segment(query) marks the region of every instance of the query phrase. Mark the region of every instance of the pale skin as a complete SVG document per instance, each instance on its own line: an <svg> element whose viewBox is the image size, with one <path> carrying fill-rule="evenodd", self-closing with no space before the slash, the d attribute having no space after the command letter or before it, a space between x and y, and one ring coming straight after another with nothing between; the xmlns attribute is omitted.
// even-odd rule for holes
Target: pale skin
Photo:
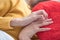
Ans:
<svg viewBox="0 0 60 40"><path fill-rule="evenodd" d="M37 32L46 31L50 30L52 28L40 28L40 27L51 24L52 23L54 23L50 20L52 19L48 19L46 20L42 23L39 24L39 20L38 22L34 22L31 24L27 26L21 31L19 36L19 40L31 40L32 36L36 34Z"/></svg>
<svg viewBox="0 0 60 40"><path fill-rule="evenodd" d="M39 28L40 24L36 24L36 25L34 25L35 24L33 21L34 21L40 18L40 17L39 15L36 15L38 13L36 12L36 14L32 14L32 16L29 16L30 17L24 18L24 19L17 18L12 20L12 23L11 23L12 25L11 26L25 26L28 25L26 28L23 29L20 34L20 32L19 39L21 39L21 40L31 40L31 38L35 33L37 33L38 31L47 31L50 30L50 28ZM31 0L33 2L29 5L34 6L34 4L36 4L39 0ZM34 28L37 28L37 29L34 29L34 31L33 30L31 30L31 28L33 26ZM49 22L47 22L47 24L46 25L51 24L52 23L52 21L49 23ZM59 0L51 0L51 1L59 1ZM25 24L26 20L30 22L27 22L27 24ZM30 35L31 37L28 37L29 36L28 33L30 33ZM47 14L46 13L44 15L47 17ZM34 24L30 24L31 23L33 22ZM27 30L30 30L30 31L27 32ZM52 19L47 20L48 21ZM40 29L37 31L37 29ZM30 25L28 25L29 23ZM43 27L44 25L42 25ZM32 19L35 18L35 19ZM33 15L35 15L33 16ZM15 24L15 23L17 23ZM21 23L23 23L21 24ZM31 25L33 25L31 26ZM33 32L31 33L31 32ZM26 35L28 35L26 36ZM21 36L23 36L21 37ZM22 38L22 37L24 37ZM22 25L23 24L23 25ZM33 28L32 29L33 29ZM36 30L36 31L35 31ZM24 32L23 31L24 31ZM25 33L25 34L24 33ZM23 35L24 34L24 35ZM24 35L25 35L25 36ZM26 37L26 38L25 38Z"/></svg>
<svg viewBox="0 0 60 40"><path fill-rule="evenodd" d="M43 14L46 19L48 16L47 13L44 10L38 10L38 11L31 13L31 15L22 19L21 18L16 18L11 20L11 23L10 24L11 24L11 26L13 26L14 27L15 26L16 27L16 26L24 27L24 26L26 26L26 28L24 28L21 32L19 36L19 38L20 40L31 40L32 37L34 34L37 33L38 31L47 31L50 30L50 28L39 28L40 24L36 24L37 22L32 22L41 18L42 15L41 14ZM48 25L52 23L52 20L51 23L47 22L48 24L45 25ZM30 33L30 35L31 37L28 37L29 36L28 33ZM24 35L29 38L25 38ZM33 5L33 3L31 4L30 5L32 6ZM32 2L34 2L34 0ZM28 25L27 27L26 25ZM43 27L44 25L42 25ZM34 26L33 28L32 26ZM37 29L35 29L37 27ZM33 29L31 30L31 28ZM29 31L27 32L27 30ZM32 32L31 34L30 32ZM37 13L39 13L37 14ZM38 1L37 1L38 2ZM39 14L40 14L40 15ZM48 21L48 20L47 20ZM29 24L29 25L28 24ZM35 25L36 24L36 25ZM30 28L30 29L29 28ZM29 30L28 29L29 29ZM39 30L38 30L39 29ZM25 30L25 31L24 30ZM30 30L30 31L29 30ZM24 32L23 32L24 31ZM25 34L24 33L25 33ZM23 35L24 34L24 35ZM27 36L26 35L27 35Z"/></svg>
<svg viewBox="0 0 60 40"><path fill-rule="evenodd" d="M26 28L23 29L19 35L19 38L20 40L31 40L32 36L36 33L40 31L41 32L41 31L48 31L51 30L51 28L39 28L39 27L42 27L42 26L49 25L50 24L53 23L52 19L47 19L43 21L44 22L39 24L40 21L38 22L36 21L36 22L33 22L34 21L40 18L41 16L37 14L37 12L33 12L33 13L36 13L36 14L32 14L32 16L31 15L29 17L22 19L19 18L13 19L11 23L11 26L26 26ZM33 4L37 2L35 0L32 0L32 3L30 4L31 6L35 6ZM47 17L46 11L45 13L43 12L43 14L45 17ZM29 22L27 22L27 24L25 24L26 20L28 20ZM52 1L56 1L56 0L52 0ZM38 13L42 13L40 11ZM59 0L57 0L58 2ZM35 15L34 17L33 15ZM44 24L45 22L46 24ZM27 27L26 25L28 25ZM28 32L27 30L29 30ZM35 18L35 19L32 19ZM38 0L37 1L38 2ZM17 23L15 24L15 23ZM23 23L21 24L21 23ZM24 24L22 25L22 24ZM32 26L34 26L32 27ZM33 22L33 23L32 23ZM38 23L38 24L37 23ZM17 25L16 24L17 24ZM29 24L29 25L28 24Z"/></svg>
<svg viewBox="0 0 60 40"><path fill-rule="evenodd" d="M41 24L40 21L36 21L27 26L20 32L19 36L19 40L31 40L32 36L36 34L38 32L51 30L51 28L40 28L40 27L51 24L52 23L53 23L52 19L50 19L46 18L48 19L44 20ZM51 0L54 1L60 1L58 0Z"/></svg>
<svg viewBox="0 0 60 40"><path fill-rule="evenodd" d="M53 23L52 19L45 18L47 17L47 15L44 17L45 16L41 16L41 18L33 22L29 25L24 28L20 33L19 36L19 40L31 40L32 36L36 34L38 32L47 31L51 29L52 28L40 28L40 27L51 24ZM47 13L44 11L42 12L45 14Z"/></svg>
<svg viewBox="0 0 60 40"><path fill-rule="evenodd" d="M22 18L16 18L11 20L10 24L12 27L17 26L25 26L38 19L39 17L40 19L40 15L38 14L36 13L38 12L33 12L33 15L31 12L31 15L27 17L20 19ZM36 1L38 2L40 0L25 0L28 2L29 5L31 1L32 2L31 5L36 3ZM44 13L42 14L46 16L48 14ZM39 14L41 11L38 10ZM43 10L42 9L42 11L43 11ZM35 13L35 14L34 15L34 13Z"/></svg>
<svg viewBox="0 0 60 40"><path fill-rule="evenodd" d="M27 25L40 18L42 17L38 14L43 14L46 18L48 15L43 11L45 10L39 10L35 12L30 13L32 14L27 17L20 19L22 18L16 18L11 20L10 25L13 26L22 26L23 27Z"/></svg>
<svg viewBox="0 0 60 40"><path fill-rule="evenodd" d="M22 30L21 33L20 33L19 38L20 40L23 40L24 39L25 40L25 39L27 40L30 39L31 40L31 38L35 33L37 33L38 31L47 31L50 30L50 28L39 28L40 25L41 27L46 25L48 25L52 23L52 19L47 19L48 15L44 10L38 10L38 11L32 12L32 14L27 17L23 19L20 19L20 18L15 18L15 19L12 19L12 21L11 21L11 26L15 27L14 26L22 26L22 27L27 27ZM27 38L24 37L24 35L28 37L28 36L31 36L31 37ZM39 21L35 21L39 19ZM30 35L27 34L30 33ZM43 23L41 23L42 21ZM37 28L36 30L35 28ZM32 32L31 34L30 32ZM28 26L25 26L28 25ZM33 29L31 30L31 29ZM27 31L27 30L29 30ZM23 35L23 34L25 34ZM44 18L45 17L45 18ZM46 20L45 20L46 19ZM43 20L44 20L44 21Z"/></svg>

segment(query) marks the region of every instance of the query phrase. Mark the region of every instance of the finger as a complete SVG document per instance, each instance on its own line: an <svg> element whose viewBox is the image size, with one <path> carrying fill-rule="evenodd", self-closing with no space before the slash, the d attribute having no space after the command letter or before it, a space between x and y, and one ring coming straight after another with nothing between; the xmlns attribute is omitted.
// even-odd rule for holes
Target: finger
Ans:
<svg viewBox="0 0 60 40"><path fill-rule="evenodd" d="M52 24L54 22L52 21L48 22L43 22L41 25L40 23L40 27Z"/></svg>
<svg viewBox="0 0 60 40"><path fill-rule="evenodd" d="M45 16L44 18L43 15L38 15L36 16L36 15L32 17L34 18L31 18L36 20L34 21L40 21L41 19L41 21L45 20Z"/></svg>
<svg viewBox="0 0 60 40"><path fill-rule="evenodd" d="M51 30L51 28L40 28L38 31L38 32L47 31Z"/></svg>
<svg viewBox="0 0 60 40"><path fill-rule="evenodd" d="M41 11L42 16L43 14L46 19L48 18L48 13L44 10Z"/></svg>
<svg viewBox="0 0 60 40"><path fill-rule="evenodd" d="M43 23L43 22L45 19L46 18L42 17L32 22L35 24L38 24ZM41 16L42 16L42 15L41 14Z"/></svg>
<svg viewBox="0 0 60 40"><path fill-rule="evenodd" d="M48 25L53 23L53 21L48 21L50 22L45 22L41 24L43 25Z"/></svg>
<svg viewBox="0 0 60 40"><path fill-rule="evenodd" d="M39 19L36 21L44 21L45 19L46 18L42 15L40 15Z"/></svg>
<svg viewBox="0 0 60 40"><path fill-rule="evenodd" d="M50 19L46 19L45 21L47 22L52 21L51 17Z"/></svg>
<svg viewBox="0 0 60 40"><path fill-rule="evenodd" d="M48 16L47 11L46 13L44 10L39 10L32 13L39 15L45 15L43 16L47 18Z"/></svg>
<svg viewBox="0 0 60 40"><path fill-rule="evenodd" d="M46 18L42 15L40 15L41 17L40 16L39 20L44 21L45 19Z"/></svg>
<svg viewBox="0 0 60 40"><path fill-rule="evenodd" d="M44 26L49 25L53 23L53 21L49 21L51 22L46 22L42 23L36 22L32 24L35 24L36 28L39 28Z"/></svg>

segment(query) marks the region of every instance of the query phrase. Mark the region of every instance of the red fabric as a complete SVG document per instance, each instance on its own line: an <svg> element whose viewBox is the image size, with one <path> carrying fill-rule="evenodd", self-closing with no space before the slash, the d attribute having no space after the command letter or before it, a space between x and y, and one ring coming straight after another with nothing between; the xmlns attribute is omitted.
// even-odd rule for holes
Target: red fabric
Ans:
<svg viewBox="0 0 60 40"><path fill-rule="evenodd" d="M38 32L37 35L38 36L40 40L60 40L60 3L59 2L51 1L47 1L45 2L41 2L36 5L32 10L33 11L35 11L43 9L48 13L50 19L51 18L52 18L54 22L53 24L46 26L43 27L53 28L49 31L43 32Z"/></svg>

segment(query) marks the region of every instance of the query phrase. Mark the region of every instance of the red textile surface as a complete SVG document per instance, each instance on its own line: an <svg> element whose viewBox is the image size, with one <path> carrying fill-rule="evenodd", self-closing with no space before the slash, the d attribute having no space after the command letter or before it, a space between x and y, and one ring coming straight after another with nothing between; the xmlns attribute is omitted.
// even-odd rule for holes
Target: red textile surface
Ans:
<svg viewBox="0 0 60 40"><path fill-rule="evenodd" d="M35 11L43 9L48 13L50 19L51 18L52 18L54 22L53 24L46 26L43 27L53 28L49 31L43 32L38 32L37 35L40 40L60 40L60 3L59 2L51 1L47 1L45 2L41 2L36 5L32 10L33 11Z"/></svg>

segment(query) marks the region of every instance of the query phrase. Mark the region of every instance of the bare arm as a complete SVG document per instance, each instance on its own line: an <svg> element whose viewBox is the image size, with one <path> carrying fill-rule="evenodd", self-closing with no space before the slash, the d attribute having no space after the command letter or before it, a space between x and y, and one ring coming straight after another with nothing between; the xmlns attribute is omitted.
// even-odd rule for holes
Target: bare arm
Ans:
<svg viewBox="0 0 60 40"><path fill-rule="evenodd" d="M44 10L39 10L34 12L33 12L27 17L20 19L22 18L16 18L11 20L11 26L25 26L31 23L36 20L40 19L41 18L41 14L42 16L43 14L46 19L48 15Z"/></svg>
<svg viewBox="0 0 60 40"><path fill-rule="evenodd" d="M52 23L54 22L50 19L46 19L48 20L43 21L43 23L40 23L40 21L34 22L26 27L21 31L19 36L19 40L31 40L32 36L35 34L40 31L40 32L43 31L47 31L51 29L49 28L40 28L40 27L51 24Z"/></svg>

